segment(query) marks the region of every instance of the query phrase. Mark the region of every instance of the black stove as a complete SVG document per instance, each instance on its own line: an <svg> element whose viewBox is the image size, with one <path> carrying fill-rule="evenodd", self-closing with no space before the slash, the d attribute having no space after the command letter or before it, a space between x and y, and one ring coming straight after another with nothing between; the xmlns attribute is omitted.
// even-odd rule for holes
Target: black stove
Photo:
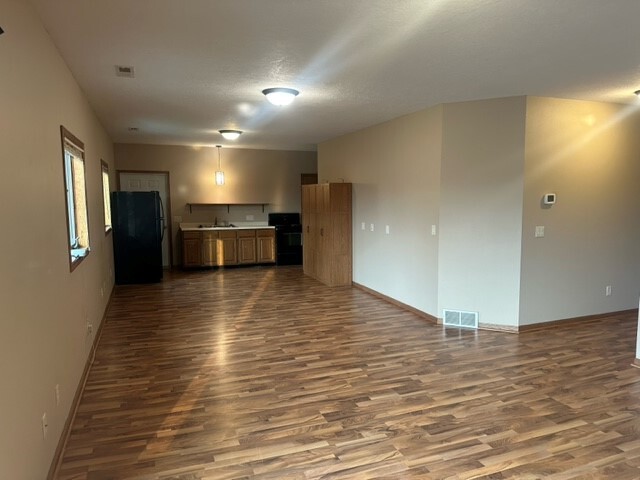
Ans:
<svg viewBox="0 0 640 480"><path fill-rule="evenodd" d="M276 265L302 265L302 226L300 222L300 213L270 213L268 216L268 224L275 227L276 237Z"/></svg>

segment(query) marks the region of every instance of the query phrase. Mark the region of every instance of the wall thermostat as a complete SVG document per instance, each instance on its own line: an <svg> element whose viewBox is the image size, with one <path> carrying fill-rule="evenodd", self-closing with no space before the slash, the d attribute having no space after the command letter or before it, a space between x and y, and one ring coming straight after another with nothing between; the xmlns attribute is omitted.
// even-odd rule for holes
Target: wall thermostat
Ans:
<svg viewBox="0 0 640 480"><path fill-rule="evenodd" d="M556 194L554 193L545 193L543 199L543 203L546 205L552 205L556 203Z"/></svg>

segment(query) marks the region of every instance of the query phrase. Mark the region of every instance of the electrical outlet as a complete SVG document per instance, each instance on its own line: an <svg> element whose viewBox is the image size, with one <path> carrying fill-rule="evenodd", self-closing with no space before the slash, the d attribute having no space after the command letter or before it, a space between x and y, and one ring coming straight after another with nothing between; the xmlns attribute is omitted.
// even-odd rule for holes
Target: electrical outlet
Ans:
<svg viewBox="0 0 640 480"><path fill-rule="evenodd" d="M56 384L55 387L55 396L56 406L59 406L60 402L60 391L59 384Z"/></svg>
<svg viewBox="0 0 640 480"><path fill-rule="evenodd" d="M389 235L390 233L390 227L389 225L385 225L385 234Z"/></svg>
<svg viewBox="0 0 640 480"><path fill-rule="evenodd" d="M366 224L367 223L363 222L361 224L361 230L364 230L362 231L366 230Z"/></svg>
<svg viewBox="0 0 640 480"><path fill-rule="evenodd" d="M536 226L535 229L535 236L536 238L540 238L545 236L545 227L543 226Z"/></svg>
<svg viewBox="0 0 640 480"><path fill-rule="evenodd" d="M607 285L605 288L605 295L607 296L611 296L612 292L612 287L611 285Z"/></svg>
<svg viewBox="0 0 640 480"><path fill-rule="evenodd" d="M373 232L374 230L374 225L372 222L370 225L370 231Z"/></svg>
<svg viewBox="0 0 640 480"><path fill-rule="evenodd" d="M48 423L47 416L46 412L44 413L43 414L41 420L42 425L42 429L43 439L46 439L47 435L48 427Z"/></svg>
<svg viewBox="0 0 640 480"><path fill-rule="evenodd" d="M173 222L178 223L182 222L182 216L173 216Z"/></svg>
<svg viewBox="0 0 640 480"><path fill-rule="evenodd" d="M93 325L88 320L86 324L87 335L91 335L93 332Z"/></svg>
<svg viewBox="0 0 640 480"><path fill-rule="evenodd" d="M434 236L437 234L437 228L435 224L433 225L431 225L431 235Z"/></svg>
<svg viewBox="0 0 640 480"><path fill-rule="evenodd" d="M254 221L254 215L249 214L245 216L246 220L247 221Z"/></svg>

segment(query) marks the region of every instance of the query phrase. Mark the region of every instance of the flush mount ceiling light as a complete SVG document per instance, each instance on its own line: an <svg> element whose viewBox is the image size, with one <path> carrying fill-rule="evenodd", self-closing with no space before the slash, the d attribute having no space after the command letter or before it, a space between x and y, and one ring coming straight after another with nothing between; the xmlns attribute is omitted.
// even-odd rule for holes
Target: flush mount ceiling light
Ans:
<svg viewBox="0 0 640 480"><path fill-rule="evenodd" d="M289 105L295 98L299 93L299 91L291 88L268 88L262 91L262 92L272 104L279 106Z"/></svg>
<svg viewBox="0 0 640 480"><path fill-rule="evenodd" d="M220 186L225 184L224 172L221 169L221 155L220 151L222 147L221 145L215 145L218 150L218 168L216 172L215 173L215 184Z"/></svg>
<svg viewBox="0 0 640 480"><path fill-rule="evenodd" d="M238 138L243 132L239 130L235 130L223 129L224 130L219 130L219 132L225 139L230 140L234 140Z"/></svg>

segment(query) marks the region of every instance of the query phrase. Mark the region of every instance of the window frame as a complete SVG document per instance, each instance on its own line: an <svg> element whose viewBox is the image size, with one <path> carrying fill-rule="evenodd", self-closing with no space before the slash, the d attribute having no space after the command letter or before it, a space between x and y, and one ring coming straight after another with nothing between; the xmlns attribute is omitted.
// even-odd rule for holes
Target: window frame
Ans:
<svg viewBox="0 0 640 480"><path fill-rule="evenodd" d="M112 214L110 204L110 188L109 165L105 161L101 159L101 177L103 200L103 215L104 219L105 237L111 232L113 228L112 221ZM105 174L107 182L105 186ZM107 211L108 213L108 219L107 216Z"/></svg>
<svg viewBox="0 0 640 480"><path fill-rule="evenodd" d="M68 259L71 273L90 254L90 242L89 221L85 151L84 143L63 126L60 126L61 138L65 207ZM78 211L77 205L78 201L79 189L76 183L75 159L81 160L82 168L82 176L84 195L83 204L79 206L84 209L84 225L79 226ZM86 241L74 245L71 237L79 239L80 235L79 230L82 226L86 233ZM69 150L72 149L77 151L82 155L78 156ZM73 255L75 249L77 254Z"/></svg>

